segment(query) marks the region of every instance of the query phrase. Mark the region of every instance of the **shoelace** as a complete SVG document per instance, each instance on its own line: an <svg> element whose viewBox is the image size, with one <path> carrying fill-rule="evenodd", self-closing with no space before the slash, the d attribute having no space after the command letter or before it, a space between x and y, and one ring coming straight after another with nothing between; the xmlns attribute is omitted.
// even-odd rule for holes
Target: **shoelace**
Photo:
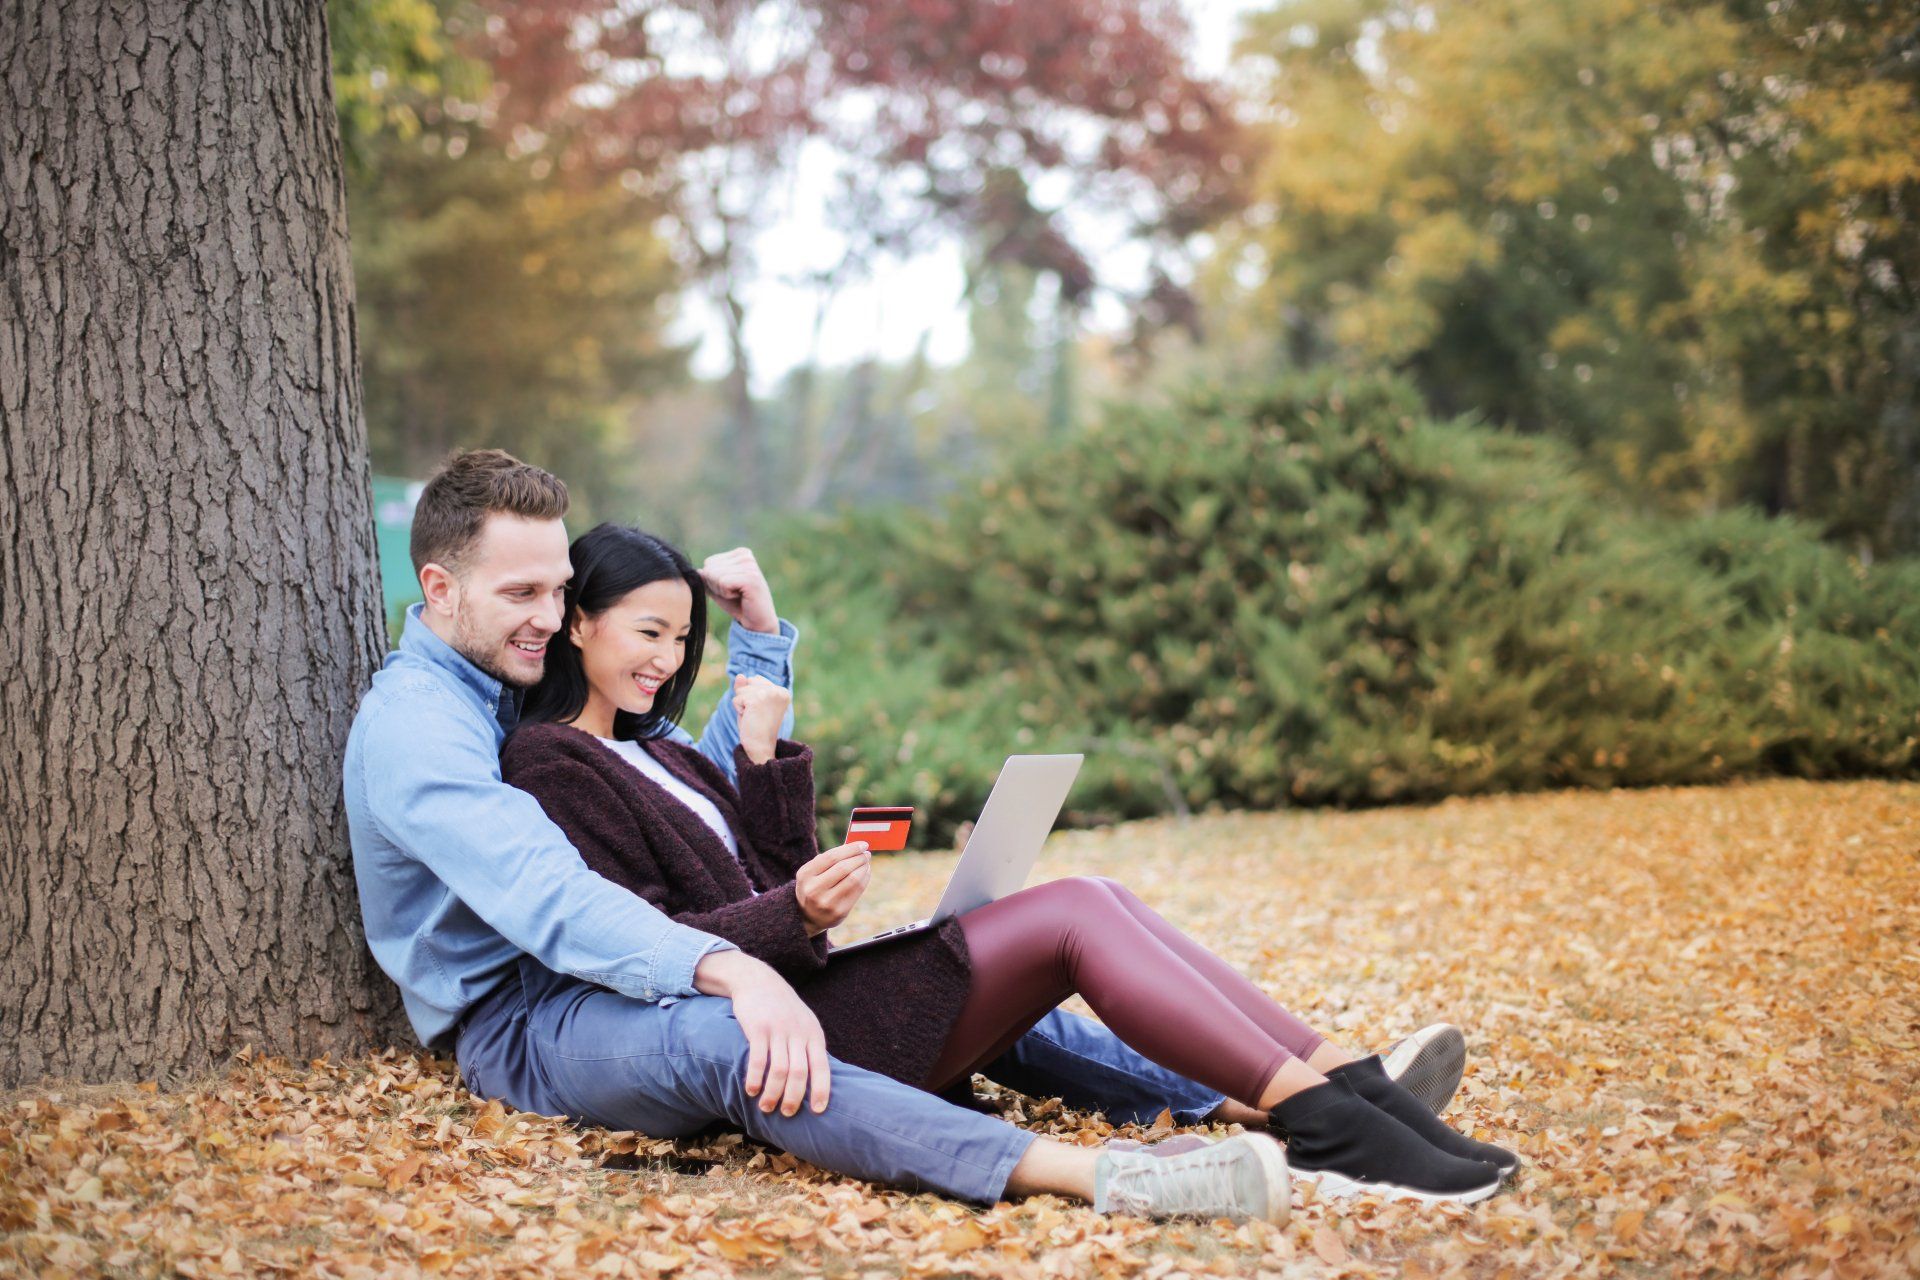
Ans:
<svg viewBox="0 0 1920 1280"><path fill-rule="evenodd" d="M1177 1157L1158 1158L1130 1153L1115 1153L1106 1186L1108 1211L1147 1216L1184 1213L1218 1214L1238 1203L1233 1172L1242 1152L1212 1148Z"/></svg>

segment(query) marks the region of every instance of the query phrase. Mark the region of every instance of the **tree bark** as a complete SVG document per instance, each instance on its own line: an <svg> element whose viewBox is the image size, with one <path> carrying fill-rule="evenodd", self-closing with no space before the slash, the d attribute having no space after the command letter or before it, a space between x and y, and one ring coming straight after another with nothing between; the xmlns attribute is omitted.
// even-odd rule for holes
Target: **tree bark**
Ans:
<svg viewBox="0 0 1920 1280"><path fill-rule="evenodd" d="M331 94L325 7L319 0L106 3L102 0L6 0L0 19L0 507L0 1021L0 1087L45 1077L173 1079L217 1065L243 1045L297 1057L356 1050L402 1034L397 994L365 950L348 850L337 769L351 715L383 648L337 128Z"/></svg>

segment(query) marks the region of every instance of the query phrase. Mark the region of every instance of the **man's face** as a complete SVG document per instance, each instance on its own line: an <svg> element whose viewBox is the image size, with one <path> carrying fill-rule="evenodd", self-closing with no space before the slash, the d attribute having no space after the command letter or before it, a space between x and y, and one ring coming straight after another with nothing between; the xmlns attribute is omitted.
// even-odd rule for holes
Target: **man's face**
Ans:
<svg viewBox="0 0 1920 1280"><path fill-rule="evenodd" d="M524 688L537 684L543 672L548 641L560 628L565 584L572 575L566 531L561 519L535 520L497 512L488 516L463 571L451 579L446 606L452 611L452 646L475 665L509 686Z"/></svg>

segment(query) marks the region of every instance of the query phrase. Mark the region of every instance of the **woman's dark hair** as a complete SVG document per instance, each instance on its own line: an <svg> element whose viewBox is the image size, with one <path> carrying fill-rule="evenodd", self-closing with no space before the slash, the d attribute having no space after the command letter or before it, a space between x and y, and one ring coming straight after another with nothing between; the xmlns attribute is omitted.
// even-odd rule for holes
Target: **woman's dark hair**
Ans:
<svg viewBox="0 0 1920 1280"><path fill-rule="evenodd" d="M521 718L528 722L572 721L586 705L589 689L581 652L570 636L575 618L597 616L640 586L667 579L683 580L692 592L691 624L682 665L659 690L648 713L615 712L614 737L623 741L658 736L680 718L698 674L707 628L705 581L682 552L660 538L635 528L603 523L572 542L569 551L573 574L566 588L561 628L551 642L542 680L528 692Z"/></svg>

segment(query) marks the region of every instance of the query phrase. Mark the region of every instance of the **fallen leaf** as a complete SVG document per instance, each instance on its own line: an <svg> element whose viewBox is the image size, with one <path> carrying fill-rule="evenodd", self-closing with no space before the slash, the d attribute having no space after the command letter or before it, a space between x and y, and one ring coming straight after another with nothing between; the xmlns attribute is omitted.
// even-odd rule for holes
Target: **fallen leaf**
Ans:
<svg viewBox="0 0 1920 1280"><path fill-rule="evenodd" d="M634 1255L634 1259L645 1272L662 1274L669 1273L683 1266L693 1255L689 1252L677 1249L670 1251L657 1251L643 1250Z"/></svg>
<svg viewBox="0 0 1920 1280"><path fill-rule="evenodd" d="M1299 1181L1289 1228L1100 1217L1072 1200L1044 1195L986 1209L841 1178L731 1134L671 1140L600 1131L473 1097L449 1059L422 1051L298 1063L250 1053L207 1079L174 1086L28 1086L0 1102L0 1271L25 1275L176 1274L190 1277L504 1273L721 1280L738 1273L1047 1280L1292 1276L1310 1253L1312 1274L1566 1278L1590 1270L1681 1279L1920 1274L1920 1202L1910 1192L1916 1107L1905 1086L1920 1049L1909 1006L1920 976L1911 923L1920 913L1920 787L1911 782L1777 784L1544 794L1346 813L1217 814L1056 835L1048 865L1061 875L1110 874L1313 1025L1368 1049L1444 1015L1469 1034L1467 1074L1442 1119L1460 1131L1522 1151L1529 1167L1517 1187L1474 1209L1327 1198ZM979 1101L1033 1132L1076 1145L1233 1131L1228 1125L1179 1126L1163 1107L1126 1122L980 1082ZM947 880L951 856L893 863L861 903L901 919ZM599 1161L615 1151L635 1155L632 1171L612 1174ZM1235 913L1257 894L1269 909Z"/></svg>
<svg viewBox="0 0 1920 1280"><path fill-rule="evenodd" d="M390 1192L397 1191L415 1177L425 1164L426 1158L422 1153L416 1153L392 1168L386 1178L386 1189Z"/></svg>
<svg viewBox="0 0 1920 1280"><path fill-rule="evenodd" d="M948 1229L938 1238L938 1252L951 1255L961 1255L981 1247L989 1241L986 1233L976 1224L970 1221Z"/></svg>

